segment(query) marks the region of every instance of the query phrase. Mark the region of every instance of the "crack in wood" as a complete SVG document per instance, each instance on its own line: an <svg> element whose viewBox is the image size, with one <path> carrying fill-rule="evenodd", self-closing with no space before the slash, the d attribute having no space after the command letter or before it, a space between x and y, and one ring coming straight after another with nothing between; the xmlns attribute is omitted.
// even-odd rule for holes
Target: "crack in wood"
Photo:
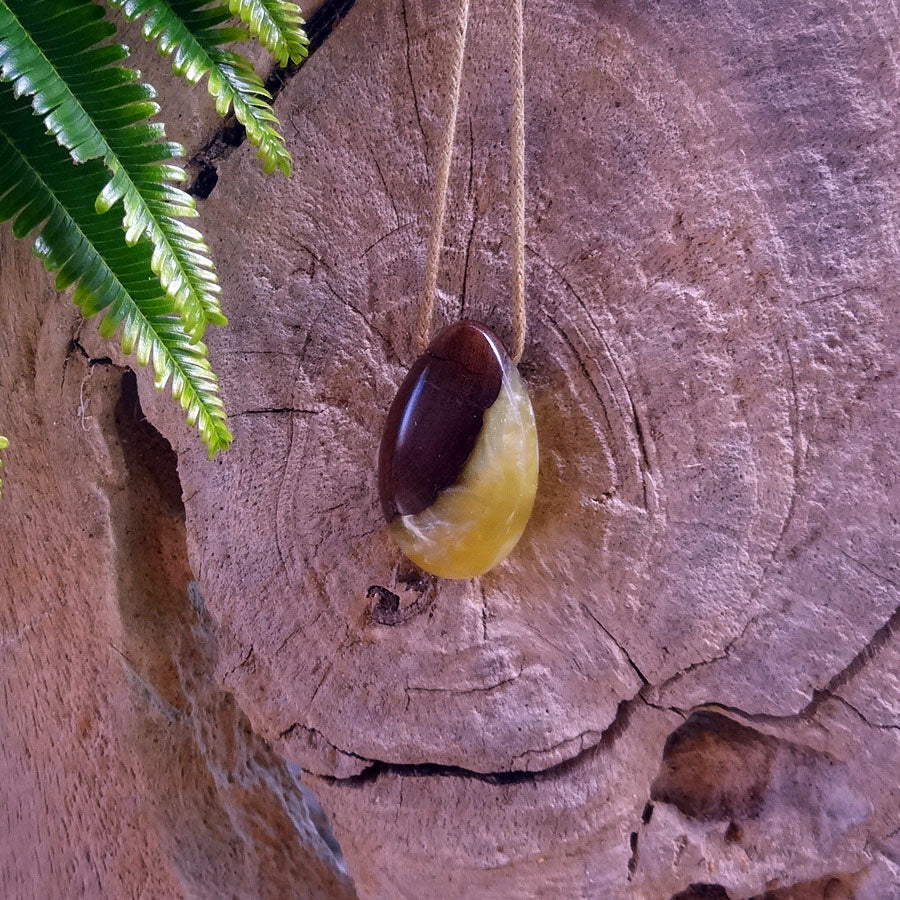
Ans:
<svg viewBox="0 0 900 900"><path fill-rule="evenodd" d="M252 643L246 653L240 661L226 672L224 674L221 679L223 683L227 681L228 677L232 675L236 671L240 669L248 663L254 651L254 646Z"/></svg>
<svg viewBox="0 0 900 900"><path fill-rule="evenodd" d="M582 610L604 633L609 638L622 654L631 668L640 680L643 687L649 687L650 683L636 664L627 650L612 634L609 630L593 613L585 603L581 602L579 605Z"/></svg>
<svg viewBox="0 0 900 900"><path fill-rule="evenodd" d="M370 154L372 157L380 179L391 204L395 217L395 224L398 229L401 223L399 214L395 199L391 191L386 179L378 158L368 141L366 141ZM370 250L374 244L369 247Z"/></svg>
<svg viewBox="0 0 900 900"><path fill-rule="evenodd" d="M496 785L530 783L567 774L588 753L599 752L616 741L625 732L633 706L644 700L638 694L631 698L621 701L610 724L600 732L589 729L576 736L567 738L548 748L531 750L517 756L509 769L483 772L459 766L427 762L415 763L400 763L368 758L336 746L320 732L301 723L294 723L283 731L279 737L287 737L298 729L305 729L318 735L329 747L343 755L369 763L363 771L357 774L343 777L334 775L318 774L327 783L355 786L373 782L383 775L394 775L402 777L449 777L474 780ZM514 767L516 762L526 759L529 755L543 757L564 745L580 741L582 745L577 753L544 768L528 769ZM589 735L598 735L598 740L585 746L584 738Z"/></svg>
<svg viewBox="0 0 900 900"><path fill-rule="evenodd" d="M492 684L467 688L428 687L418 686L408 686L406 691L411 692L425 693L438 693L463 696L473 693L489 692L503 687L516 681L523 673L521 669L510 676Z"/></svg>
<svg viewBox="0 0 900 900"><path fill-rule="evenodd" d="M326 411L325 409L314 409L287 407L268 407L264 408L254 408L228 414L229 419L243 416L267 414L287 414L318 415Z"/></svg>
<svg viewBox="0 0 900 900"><path fill-rule="evenodd" d="M189 159L188 167L197 171L187 189L188 193L200 199L207 199L218 184L217 163L226 159L246 141L246 130L231 113L205 145ZM308 37L308 55L300 64L290 62L285 66L275 66L265 79L265 86L272 96L273 102L291 79L297 74L330 35L338 22L346 16L357 0L326 0L310 19L305 29Z"/></svg>
<svg viewBox="0 0 900 900"><path fill-rule="evenodd" d="M461 290L459 319L465 318L465 311L467 292L470 264L470 259L472 246L479 219L477 202L473 209L473 218L465 249L465 257Z"/></svg>
<svg viewBox="0 0 900 900"><path fill-rule="evenodd" d="M375 326L370 319L359 307L343 296L332 286L330 282L326 279L323 283L335 299L341 304L353 312L361 319L368 329L370 333L376 335L381 341L385 347L397 362L401 362L399 354L386 334Z"/></svg>
<svg viewBox="0 0 900 900"><path fill-rule="evenodd" d="M406 0L402 0L402 17L404 26L406 55L405 56L407 72L412 93L416 119L423 143L423 154L425 158L426 166L429 154L429 147L427 135L423 126L419 102L418 93L413 75L411 63L411 47Z"/></svg>
<svg viewBox="0 0 900 900"><path fill-rule="evenodd" d="M607 357L615 369L629 406L639 453L638 465L642 484L644 507L647 512L651 512L647 480L652 478L654 470L651 464L643 424L640 420L632 393L616 358L603 332L598 325L584 300L559 268L546 259L528 244L525 249L536 257L558 278L564 287L578 303L585 314L603 346ZM610 385L611 397L619 403ZM596 387L589 378L591 384Z"/></svg>
<svg viewBox="0 0 900 900"><path fill-rule="evenodd" d="M375 240L360 254L360 258L367 256L373 249L387 239L412 225L412 220L404 223L399 223L386 233Z"/></svg>

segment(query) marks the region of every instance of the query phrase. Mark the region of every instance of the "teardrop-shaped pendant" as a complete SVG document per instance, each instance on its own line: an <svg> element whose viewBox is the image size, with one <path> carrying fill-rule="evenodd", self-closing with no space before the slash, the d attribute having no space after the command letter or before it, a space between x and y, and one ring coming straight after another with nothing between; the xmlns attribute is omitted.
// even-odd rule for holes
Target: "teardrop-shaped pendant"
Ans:
<svg viewBox="0 0 900 900"><path fill-rule="evenodd" d="M390 407L379 450L379 490L383 511L393 538L407 556L422 569L443 578L468 578L483 574L505 558L520 539L530 516L537 487L538 471L537 433L531 401L516 366L499 341L486 327L469 320L446 327L412 366Z"/></svg>

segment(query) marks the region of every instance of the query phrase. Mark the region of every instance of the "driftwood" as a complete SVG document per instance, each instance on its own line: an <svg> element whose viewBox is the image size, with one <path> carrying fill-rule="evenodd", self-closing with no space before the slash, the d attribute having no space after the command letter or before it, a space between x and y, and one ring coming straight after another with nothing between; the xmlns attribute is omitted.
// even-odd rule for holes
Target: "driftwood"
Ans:
<svg viewBox="0 0 900 900"><path fill-rule="evenodd" d="M13 601L0 607L4 725L0 769L10 841L0 840L3 888L63 881L46 896L78 896L77 877L158 895L207 896L202 864L230 847L236 896L344 896L349 888L279 756L299 766L330 817L361 898L752 898L890 898L900 892L900 654L898 650L897 240L899 200L897 12L873 0L671 3L552 1L527 7L529 335L522 370L533 396L541 440L541 482L533 521L510 560L477 582L439 582L408 567L383 532L373 465L382 418L410 360L453 5L416 0L360 0L277 99L299 167L292 182L264 179L247 145L215 160L219 184L200 205L225 283L231 327L209 337L238 440L211 465L168 403L138 374L143 410L176 451L185 519L166 454L136 450L134 425L115 430L121 359L60 302L24 248L2 238L0 427L12 440L2 512L7 535L0 573ZM444 318L475 317L510 339L507 181L508 43L504 3L474 2L439 298ZM218 784L218 804L270 824L264 839L245 826L201 829L196 848L179 838L212 817L193 771ZM267 771L258 804L240 787ZM249 874L264 842L278 858ZM186 754L190 767L173 775L172 754ZM175 885L191 858L198 878ZM271 825L294 802L290 828ZM222 770L239 774L222 799Z"/></svg>

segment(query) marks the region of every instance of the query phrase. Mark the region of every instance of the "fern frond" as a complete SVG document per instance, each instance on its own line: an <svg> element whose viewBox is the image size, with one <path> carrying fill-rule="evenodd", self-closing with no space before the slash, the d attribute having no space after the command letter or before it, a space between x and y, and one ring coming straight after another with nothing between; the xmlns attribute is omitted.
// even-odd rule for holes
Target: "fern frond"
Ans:
<svg viewBox="0 0 900 900"><path fill-rule="evenodd" d="M14 235L22 239L35 232L34 250L48 271L56 272L55 287L62 290L75 285L73 299L87 317L105 311L99 333L108 338L120 330L123 351L134 354L141 365L153 364L156 388L162 390L170 382L172 395L187 412L188 424L197 426L211 456L231 442L224 407L218 394L217 381L207 358L207 347L201 342L193 342L152 270L155 249L146 238L131 246L116 219L97 213L93 199L104 187L108 174L100 159L90 159L74 167L67 152L48 135L25 101L17 99L10 84L0 83L0 221L11 221Z"/></svg>
<svg viewBox="0 0 900 900"><path fill-rule="evenodd" d="M117 30L94 0L0 0L0 78L12 83L16 96L27 95L35 112L77 163L99 157L113 175L98 189L96 209L104 213L122 199L127 243L134 244L145 234L153 244L152 269L172 299L192 339L199 341L206 323L225 324L218 297L220 289L207 246L200 232L182 221L197 214L194 199L174 184L185 179L185 172L169 160L184 153L179 145L164 141L163 125L148 121L158 110L152 87L139 83L136 71L115 64L129 56L124 46L104 42Z"/></svg>
<svg viewBox="0 0 900 900"><path fill-rule="evenodd" d="M0 450L6 449L9 445L8 439L0 435ZM2 496L2 484L3 486L2 478L0 478L0 496ZM2 459L0 459L0 469L3 465Z"/></svg>
<svg viewBox="0 0 900 900"><path fill-rule="evenodd" d="M285 66L289 59L298 64L308 55L308 39L303 28L305 23L299 6L289 0L229 0L230 11L242 20L249 30L271 54L279 65Z"/></svg>
<svg viewBox="0 0 900 900"><path fill-rule="evenodd" d="M146 17L142 25L144 38L156 42L160 53L171 57L174 72L194 84L207 74L207 86L220 115L225 116L233 109L237 120L245 127L248 139L256 146L266 174L280 169L286 176L291 173L292 161L271 103L271 96L248 60L223 46L247 38L247 32L242 28L227 26L231 16L225 0L107 0L111 5L120 9L127 19L135 20Z"/></svg>

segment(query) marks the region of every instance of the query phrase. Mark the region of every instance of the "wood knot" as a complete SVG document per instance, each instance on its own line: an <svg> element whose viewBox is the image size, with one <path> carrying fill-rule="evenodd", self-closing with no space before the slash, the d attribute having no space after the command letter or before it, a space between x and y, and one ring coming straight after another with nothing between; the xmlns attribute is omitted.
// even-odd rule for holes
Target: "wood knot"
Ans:
<svg viewBox="0 0 900 900"><path fill-rule="evenodd" d="M404 559L397 566L391 588L373 583L367 590L366 596L372 603L369 610L370 619L378 625L391 626L403 624L431 607L435 595L437 580Z"/></svg>
<svg viewBox="0 0 900 900"><path fill-rule="evenodd" d="M395 616L399 612L400 600L399 595L380 585L371 585L367 591L367 598L375 601L371 610L371 614L373 619L383 624L390 624L386 622L382 622L383 619Z"/></svg>

